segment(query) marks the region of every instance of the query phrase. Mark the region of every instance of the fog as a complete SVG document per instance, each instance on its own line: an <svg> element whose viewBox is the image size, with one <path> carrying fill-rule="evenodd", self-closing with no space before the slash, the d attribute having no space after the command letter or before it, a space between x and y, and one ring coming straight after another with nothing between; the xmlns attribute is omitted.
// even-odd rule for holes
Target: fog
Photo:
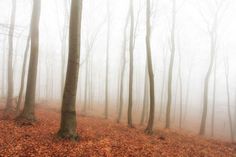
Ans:
<svg viewBox="0 0 236 157"><path fill-rule="evenodd" d="M228 141L232 140L231 126L233 129L233 136L236 137L236 70L236 21L236 1L232 0L176 0L176 7L173 15L173 0L151 0L150 22L151 26L151 52L155 86L155 108L154 129L166 127L166 114L168 95L168 82L170 62L173 45L175 50L173 68L171 108L170 119L170 127L174 130L180 130L192 133L198 134L200 129L204 104L204 87L211 60L213 65L209 77L208 93L207 100L208 104L207 111L205 136ZM129 52L130 36L130 22L126 24L130 3L126 0L84 0L82 10L81 47L78 85L76 101L77 113L82 114L86 104L86 114L100 117L104 117L106 97L106 80L108 91L108 118L116 121L120 104L120 98L122 71L122 60L125 53L125 69L123 79L123 95L124 105L122 113L121 122L126 125L129 93L130 56ZM41 0L41 9L39 27L39 51L36 90L36 104L61 107L62 98L67 67L69 48L69 31L70 1L64 0ZM148 122L149 86L145 91L145 72L147 59L146 54L146 0L133 0L134 25L133 40L133 108L132 113L134 125L139 125L142 116L143 104L146 110L144 125ZM18 98L21 85L21 79L24 60L24 56L30 29L32 6L32 0L16 0L16 13L13 38L13 70L14 98ZM12 7L12 0L0 0L0 96L7 99L7 82L9 39L9 31L12 27L10 22ZM29 61L29 54L26 69L28 73ZM212 51L216 51L213 59L211 57ZM173 27L173 17L175 17L175 23ZM108 78L106 79L106 71L108 70ZM26 73L25 86L27 82L27 75ZM229 89L227 94L227 80ZM180 129L180 118L182 123ZM108 69L106 68L108 62Z"/></svg>

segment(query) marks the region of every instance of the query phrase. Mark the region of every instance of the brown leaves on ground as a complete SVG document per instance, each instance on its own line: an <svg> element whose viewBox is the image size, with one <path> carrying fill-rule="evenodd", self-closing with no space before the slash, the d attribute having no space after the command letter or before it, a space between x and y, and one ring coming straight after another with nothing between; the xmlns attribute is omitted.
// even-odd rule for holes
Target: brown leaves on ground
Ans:
<svg viewBox="0 0 236 157"><path fill-rule="evenodd" d="M18 125L12 120L0 120L0 156L25 156L29 157L38 156L36 157L52 156L93 157L163 157L235 157L235 146L227 143L216 141L207 140L197 136L189 136L164 130L160 130L155 134L151 136L145 135L142 128L133 129L121 124L117 124L114 122L102 119L89 117L78 117L78 132L81 138L80 142L72 142L58 139L56 136L59 126L59 112L42 108L38 108L37 111L38 122L30 126L22 126ZM0 115L2 115L3 111L0 111Z"/></svg>

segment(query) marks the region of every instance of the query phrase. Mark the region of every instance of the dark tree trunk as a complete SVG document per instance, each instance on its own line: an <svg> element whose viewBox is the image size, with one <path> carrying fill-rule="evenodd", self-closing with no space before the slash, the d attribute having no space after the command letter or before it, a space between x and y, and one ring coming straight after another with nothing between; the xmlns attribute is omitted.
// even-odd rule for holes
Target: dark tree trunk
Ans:
<svg viewBox="0 0 236 157"><path fill-rule="evenodd" d="M155 110L155 93L154 89L155 87L154 82L154 78L152 62L151 47L151 41L150 43L151 35L151 28L150 13L151 11L150 0L147 0L146 17L146 47L147 59L148 67L149 81L150 87L149 85L150 93L150 105L149 118L147 127L145 131L147 134L151 134L153 131L154 118Z"/></svg>
<svg viewBox="0 0 236 157"><path fill-rule="evenodd" d="M69 34L69 51L68 64L66 78L65 86L62 103L61 116L61 121L60 128L58 132L58 136L62 138L67 138L71 140L76 140L78 139L78 135L76 131L77 126L76 117L76 106L75 108L76 101L78 78L79 72L80 54L81 32L82 10L82 0L72 0L71 3L70 27Z"/></svg>

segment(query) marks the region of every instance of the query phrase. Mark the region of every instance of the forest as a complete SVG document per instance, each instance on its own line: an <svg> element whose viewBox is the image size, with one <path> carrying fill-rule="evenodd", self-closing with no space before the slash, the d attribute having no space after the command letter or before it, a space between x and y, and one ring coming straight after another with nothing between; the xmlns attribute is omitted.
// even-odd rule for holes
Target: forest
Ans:
<svg viewBox="0 0 236 157"><path fill-rule="evenodd" d="M189 157L236 157L236 70L236 4L236 0L0 0L0 157L42 157L46 156L59 157Z"/></svg>

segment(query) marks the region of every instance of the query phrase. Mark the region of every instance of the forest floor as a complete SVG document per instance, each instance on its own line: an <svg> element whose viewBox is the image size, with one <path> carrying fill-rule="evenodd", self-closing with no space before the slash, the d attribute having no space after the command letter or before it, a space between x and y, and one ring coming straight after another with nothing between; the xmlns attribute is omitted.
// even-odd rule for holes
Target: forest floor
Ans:
<svg viewBox="0 0 236 157"><path fill-rule="evenodd" d="M4 120L0 120L0 156L3 157L7 156L11 157L20 156L29 157L34 156L41 157L52 156L61 157L65 156L90 157L156 157L236 157L236 145L224 142L212 140L208 140L202 137L184 134L167 130L157 130L155 134L151 136L145 135L143 132L144 127L129 128L123 124L117 124L113 121L92 117L88 117L78 116L78 132L80 136L80 142L72 142L56 138L56 133L59 127L60 114L58 110L48 109L44 107L39 107L36 114L38 119L38 122L30 126L19 126L12 119ZM4 111L0 110L0 118Z"/></svg>

